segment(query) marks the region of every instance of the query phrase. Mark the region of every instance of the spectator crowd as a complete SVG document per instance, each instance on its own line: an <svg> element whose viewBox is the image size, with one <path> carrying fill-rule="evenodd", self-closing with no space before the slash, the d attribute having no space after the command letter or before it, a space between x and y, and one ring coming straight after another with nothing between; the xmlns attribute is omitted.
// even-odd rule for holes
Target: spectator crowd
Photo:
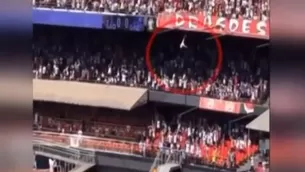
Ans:
<svg viewBox="0 0 305 172"><path fill-rule="evenodd" d="M269 18L270 12L270 5L269 0L33 0L33 5L37 7L56 8L72 9L81 10L127 14L136 15L156 15L163 12L172 12L187 11L195 13L198 12L203 12L207 15L219 16L220 17L237 18L241 17L249 19L254 19L265 20Z"/></svg>
<svg viewBox="0 0 305 172"><path fill-rule="evenodd" d="M261 40L247 40L240 38L221 38L221 42L223 51L223 63L219 74L215 81L208 80L213 74L217 61L217 51L214 40L206 40L207 35L196 33L168 32L159 35L153 44L151 51L151 59L154 69L161 79L161 83L165 90L172 88L179 88L183 90L197 91L195 95L206 96L221 99L262 103L269 97L268 84L269 76L268 61L268 48L255 49ZM145 47L149 37L149 33L139 33L120 31L105 31L81 29L60 28L56 28L41 26L34 26L33 63L33 77L39 79L49 79L91 82L105 84L113 84L134 87L144 87L156 90L161 90L161 86L156 82L147 69L145 62ZM186 41L188 48L180 50L179 45L184 34L187 35ZM209 81L204 89L200 90L195 89L201 86L205 80Z"/></svg>
<svg viewBox="0 0 305 172"><path fill-rule="evenodd" d="M205 117L199 117L202 112L198 111L192 112L186 116L176 125L167 120L166 114L153 112L149 107L144 107L136 112L125 112L103 109L98 110L95 114L90 114L90 107L64 108L71 105L58 105L50 105L52 110L45 109L44 112L41 107L35 109L36 113L34 119L34 124L39 131L50 131L65 134L74 134L105 138L115 139L116 144L128 141L133 144L132 153L138 154L144 156L150 156L155 157L158 151L168 154L180 154L181 162L189 164L189 163L210 165L229 168L235 168L243 164L249 158L258 151L257 138L255 134L249 135L245 129L245 125L242 123L237 124L229 128L226 124L227 120L217 121L218 116L214 113ZM115 146L109 146L107 150L115 150ZM107 142L100 141L99 145L103 146ZM140 118L138 117L145 114L147 118ZM121 152L129 151L128 147ZM62 109L70 109L72 110L66 111ZM88 116L83 113L87 111ZM121 117L116 115L121 113ZM124 119L128 119L127 123ZM79 109L82 109L80 114Z"/></svg>

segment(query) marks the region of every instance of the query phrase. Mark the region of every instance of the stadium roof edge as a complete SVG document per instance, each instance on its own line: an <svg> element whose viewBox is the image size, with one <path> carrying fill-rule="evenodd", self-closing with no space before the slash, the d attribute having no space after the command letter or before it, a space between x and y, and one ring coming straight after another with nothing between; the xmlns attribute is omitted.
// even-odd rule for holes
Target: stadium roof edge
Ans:
<svg viewBox="0 0 305 172"><path fill-rule="evenodd" d="M104 107L116 109L126 110L130 110L135 107L145 104L147 102L148 96L147 89L130 87L107 85L103 84L89 83L66 81L43 80L37 79L33 79L33 98L34 100L54 102L81 105L99 107Z"/></svg>

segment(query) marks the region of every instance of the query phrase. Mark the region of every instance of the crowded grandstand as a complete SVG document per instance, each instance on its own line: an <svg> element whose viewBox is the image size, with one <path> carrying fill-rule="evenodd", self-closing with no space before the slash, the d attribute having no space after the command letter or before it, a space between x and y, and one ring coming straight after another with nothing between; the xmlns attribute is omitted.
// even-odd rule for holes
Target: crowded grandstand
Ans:
<svg viewBox="0 0 305 172"><path fill-rule="evenodd" d="M146 49L152 33L146 30L138 32L116 29L96 29L68 27L34 24L33 51L33 106L34 151L37 155L49 157L49 165L43 166L54 170L51 166L57 167L56 171L90 170L98 162L96 152L133 156L150 162L149 168L136 169L136 167L128 167L134 171L147 171L154 172L172 169L178 170L195 167L205 171L211 170L246 171L267 171L269 159L269 128L261 125L249 126L254 121L268 112L269 98L269 87L268 40L255 38L239 37L228 34L213 37L208 33L170 29L158 34L149 51L149 60ZM186 11L193 14L202 12L206 15L229 18L268 21L270 12L268 0L210 0L196 1L174 0L132 0L128 1L122 0L115 1L109 0L90 1L84 0L33 0L33 8L89 12L107 13L113 15L151 16L155 17L162 13L172 13ZM221 42L221 53L215 44L215 38ZM218 54L222 53L220 68L215 69L219 64ZM153 67L152 71L147 64L148 59ZM34 168L38 170L37 166L42 166L35 163ZM174 93L173 90L182 90ZM57 154L51 158L51 154ZM217 77L213 78L216 72Z"/></svg>
<svg viewBox="0 0 305 172"><path fill-rule="evenodd" d="M269 0L201 0L199 1L183 0L119 0L115 1L109 0L64 0L33 0L33 6L38 7L54 8L63 9L70 9L90 11L116 13L138 15L157 15L163 12L169 12L188 11L193 13L200 12L204 11L206 14L224 17L235 18L244 17L242 18L265 20L269 18L270 12L270 5Z"/></svg>

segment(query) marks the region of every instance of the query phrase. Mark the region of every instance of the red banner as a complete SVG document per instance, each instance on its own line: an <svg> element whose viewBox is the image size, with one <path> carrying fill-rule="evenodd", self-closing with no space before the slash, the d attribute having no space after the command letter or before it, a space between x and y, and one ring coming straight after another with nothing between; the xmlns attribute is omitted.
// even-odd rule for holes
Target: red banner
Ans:
<svg viewBox="0 0 305 172"><path fill-rule="evenodd" d="M216 99L208 98L204 97L200 97L199 108L205 109L209 109L211 110L225 112L239 114L240 112L240 108L241 104L238 102L229 101Z"/></svg>
<svg viewBox="0 0 305 172"><path fill-rule="evenodd" d="M248 37L252 37L265 39L269 39L269 20L264 21L252 19L252 20L240 18L236 19L229 19L224 17L208 16L203 13L191 14L187 12L180 12L178 13L162 13L158 15L157 27L164 26L167 22L172 21L177 21L166 26L166 28L179 28L187 30L206 31L211 31L210 27L211 28L216 28L212 30L216 33ZM195 21L200 21L204 24L199 24ZM188 21L184 21L183 19L188 19Z"/></svg>

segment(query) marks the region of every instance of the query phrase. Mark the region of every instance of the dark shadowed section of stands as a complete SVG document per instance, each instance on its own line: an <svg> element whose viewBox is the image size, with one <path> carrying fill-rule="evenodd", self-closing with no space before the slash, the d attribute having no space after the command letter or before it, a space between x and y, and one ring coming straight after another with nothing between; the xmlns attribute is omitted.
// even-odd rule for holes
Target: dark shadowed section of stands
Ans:
<svg viewBox="0 0 305 172"><path fill-rule="evenodd" d="M97 84L89 83L75 82L63 81L41 80L33 79L33 100L56 102L89 106L114 108L115 109L130 110L135 107L145 104L148 96L147 89L141 88L135 88L119 86Z"/></svg>

